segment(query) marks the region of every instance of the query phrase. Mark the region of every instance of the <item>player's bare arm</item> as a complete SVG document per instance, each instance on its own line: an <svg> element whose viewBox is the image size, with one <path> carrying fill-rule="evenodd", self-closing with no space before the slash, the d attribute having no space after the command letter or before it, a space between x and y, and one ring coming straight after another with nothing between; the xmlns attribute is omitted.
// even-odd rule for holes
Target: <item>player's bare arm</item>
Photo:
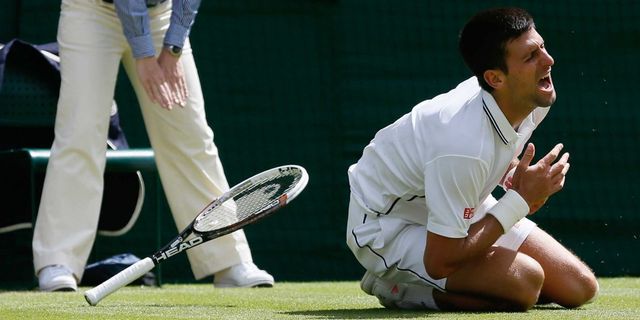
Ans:
<svg viewBox="0 0 640 320"><path fill-rule="evenodd" d="M471 225L468 231L468 236L464 238L450 238L442 236L432 232L427 232L427 244L423 259L427 273L434 278L438 279L447 277L471 261L473 261L486 254L489 249L503 233L502 225L492 216L488 215L477 222Z"/></svg>

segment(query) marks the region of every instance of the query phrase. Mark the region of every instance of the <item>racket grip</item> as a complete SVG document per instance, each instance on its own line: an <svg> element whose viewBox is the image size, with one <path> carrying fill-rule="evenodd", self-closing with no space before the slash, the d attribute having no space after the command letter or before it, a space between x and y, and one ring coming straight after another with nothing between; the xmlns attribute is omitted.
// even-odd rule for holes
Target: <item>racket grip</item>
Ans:
<svg viewBox="0 0 640 320"><path fill-rule="evenodd" d="M95 306L100 301L107 296L122 287L134 281L148 272L153 269L155 265L150 257L146 257L125 269L120 272L99 285L85 292L84 295L86 300L91 306Z"/></svg>

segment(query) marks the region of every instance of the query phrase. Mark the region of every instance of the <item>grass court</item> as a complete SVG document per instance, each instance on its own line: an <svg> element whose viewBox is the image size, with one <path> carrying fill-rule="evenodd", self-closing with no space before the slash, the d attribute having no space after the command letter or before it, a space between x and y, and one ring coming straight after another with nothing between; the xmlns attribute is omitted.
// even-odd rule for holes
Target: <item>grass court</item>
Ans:
<svg viewBox="0 0 640 320"><path fill-rule="evenodd" d="M640 278L600 278L601 291L598 299L593 303L574 310L566 310L554 304L538 306L526 313L485 313L435 312L388 310L380 306L375 298L360 292L358 281L334 282L278 282L274 288L216 289L210 284L201 283L195 284L164 285L160 288L152 287L125 287L107 297L94 307L88 306L82 294L88 287L81 287L78 292L50 293L35 291L0 291L0 319L146 319L499 319L503 320L518 319L640 319Z"/></svg>

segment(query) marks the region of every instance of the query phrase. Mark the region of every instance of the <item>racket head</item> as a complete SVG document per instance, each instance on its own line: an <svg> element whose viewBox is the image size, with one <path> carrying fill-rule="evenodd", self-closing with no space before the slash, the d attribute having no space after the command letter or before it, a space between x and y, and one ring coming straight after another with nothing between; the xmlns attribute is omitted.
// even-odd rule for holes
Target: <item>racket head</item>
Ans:
<svg viewBox="0 0 640 320"><path fill-rule="evenodd" d="M264 171L247 179L233 187L211 203L198 214L193 223L193 231L200 234L207 234L211 237L216 237L236 230L254 221L271 213L284 206L297 197L305 188L309 179L308 174L303 167L296 165L285 165Z"/></svg>

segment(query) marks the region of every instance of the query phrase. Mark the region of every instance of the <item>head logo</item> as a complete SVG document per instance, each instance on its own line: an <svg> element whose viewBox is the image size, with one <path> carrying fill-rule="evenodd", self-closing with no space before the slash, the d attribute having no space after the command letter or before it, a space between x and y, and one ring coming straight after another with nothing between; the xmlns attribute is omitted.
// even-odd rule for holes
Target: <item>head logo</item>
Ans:
<svg viewBox="0 0 640 320"><path fill-rule="evenodd" d="M475 208L466 208L464 209L463 218L465 219L469 219L473 218L474 214Z"/></svg>

